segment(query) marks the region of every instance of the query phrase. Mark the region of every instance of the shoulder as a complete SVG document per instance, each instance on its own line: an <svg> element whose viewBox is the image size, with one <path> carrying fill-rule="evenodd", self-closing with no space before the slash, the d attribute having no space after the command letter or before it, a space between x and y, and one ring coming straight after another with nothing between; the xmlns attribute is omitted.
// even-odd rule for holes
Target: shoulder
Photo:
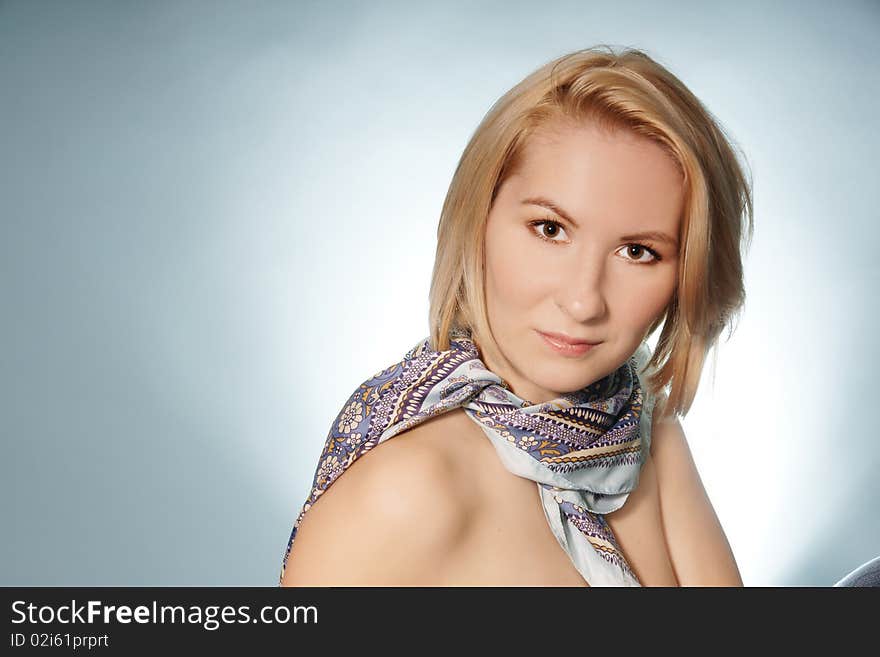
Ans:
<svg viewBox="0 0 880 657"><path fill-rule="evenodd" d="M653 420L650 454L655 472L661 517L670 557L680 585L742 585L741 577L730 546L700 477L683 428L677 417L657 415Z"/></svg>
<svg viewBox="0 0 880 657"><path fill-rule="evenodd" d="M319 497L302 519L285 574L285 584L301 586L341 586L426 585L430 583L469 520L451 463L444 451L423 438L431 430L420 425L378 445L361 456Z"/></svg>
<svg viewBox="0 0 880 657"><path fill-rule="evenodd" d="M658 413L652 418L650 452L650 456L657 471L658 478L663 477L666 491L672 491L677 483L692 488L698 485L702 488L702 484L683 428L677 416Z"/></svg>
<svg viewBox="0 0 880 657"><path fill-rule="evenodd" d="M441 527L460 511L453 463L445 452L424 439L430 430L428 425L422 424L389 439L363 455L351 468L349 484L359 492L358 505L389 522L406 522L420 518L425 529Z"/></svg>

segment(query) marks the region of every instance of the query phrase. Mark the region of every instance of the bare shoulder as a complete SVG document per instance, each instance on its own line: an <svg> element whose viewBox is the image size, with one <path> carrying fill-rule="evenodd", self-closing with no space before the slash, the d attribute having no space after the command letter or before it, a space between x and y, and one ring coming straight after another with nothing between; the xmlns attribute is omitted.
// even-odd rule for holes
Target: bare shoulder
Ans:
<svg viewBox="0 0 880 657"><path fill-rule="evenodd" d="M387 440L361 456L329 487L306 513L298 529L282 584L289 586L386 586L430 585L436 582L446 558L468 521L466 506L455 476L455 470L447 455L431 438L436 429L430 421Z"/></svg>
<svg viewBox="0 0 880 657"><path fill-rule="evenodd" d="M670 557L677 578L681 586L742 586L742 580L731 548L701 480L682 426L676 415L654 417L650 452L655 470L662 522Z"/></svg>

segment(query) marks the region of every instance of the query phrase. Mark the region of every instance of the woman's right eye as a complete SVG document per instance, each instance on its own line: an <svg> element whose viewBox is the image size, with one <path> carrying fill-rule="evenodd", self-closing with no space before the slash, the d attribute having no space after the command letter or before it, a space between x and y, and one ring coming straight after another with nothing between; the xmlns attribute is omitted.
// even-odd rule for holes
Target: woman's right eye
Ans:
<svg viewBox="0 0 880 657"><path fill-rule="evenodd" d="M539 220L529 223L532 229L539 238L549 242L560 243L565 241L565 239L559 239L560 235L566 236L564 229L560 223L553 220Z"/></svg>

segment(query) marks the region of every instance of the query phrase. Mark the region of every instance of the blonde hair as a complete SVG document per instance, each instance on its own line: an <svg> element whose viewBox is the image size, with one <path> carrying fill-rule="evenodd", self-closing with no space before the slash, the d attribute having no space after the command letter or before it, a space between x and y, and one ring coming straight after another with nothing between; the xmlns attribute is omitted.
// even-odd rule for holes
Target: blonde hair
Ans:
<svg viewBox="0 0 880 657"><path fill-rule="evenodd" d="M657 346L647 366L653 373L645 381L651 392L662 400L664 414L685 415L693 404L706 356L725 326L730 326L745 301L741 250L746 234L750 243L753 232L752 186L719 123L685 85L669 71L639 49L625 49L616 54L610 46L599 46L567 54L538 68L500 98L484 117L464 150L453 177L441 213L435 262L430 291L429 325L432 345L437 349L448 349L451 329L469 330L479 346L496 360L503 360L489 326L484 290L484 237L487 218L501 183L519 166L525 143L535 130L554 118L595 122L609 129L625 129L653 140L670 154L684 175L685 195L680 240L682 246L675 292L666 310L648 329L648 337L663 323Z"/></svg>

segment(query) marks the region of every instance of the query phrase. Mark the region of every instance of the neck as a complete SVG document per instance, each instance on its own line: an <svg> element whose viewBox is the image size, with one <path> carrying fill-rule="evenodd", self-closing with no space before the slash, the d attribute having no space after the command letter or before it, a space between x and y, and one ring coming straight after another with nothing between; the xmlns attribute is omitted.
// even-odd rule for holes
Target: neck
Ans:
<svg viewBox="0 0 880 657"><path fill-rule="evenodd" d="M544 389L529 382L516 369L498 350L484 349L474 340L483 362L489 370L502 379L503 384L517 396L531 405L536 405L559 398L560 393Z"/></svg>

